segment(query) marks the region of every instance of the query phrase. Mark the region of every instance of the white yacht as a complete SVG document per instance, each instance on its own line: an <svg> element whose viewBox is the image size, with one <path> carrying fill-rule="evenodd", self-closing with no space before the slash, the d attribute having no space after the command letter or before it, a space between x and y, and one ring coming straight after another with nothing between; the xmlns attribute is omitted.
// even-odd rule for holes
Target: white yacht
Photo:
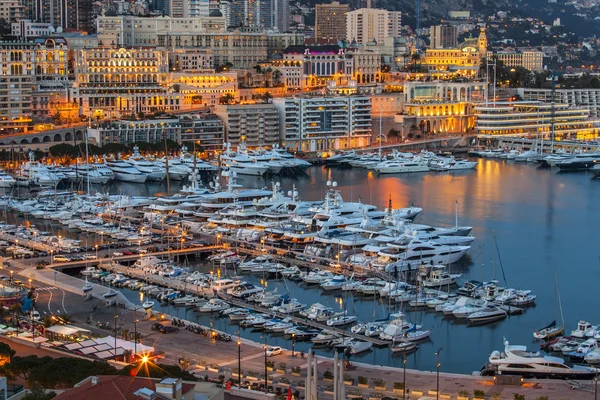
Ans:
<svg viewBox="0 0 600 400"><path fill-rule="evenodd" d="M126 161L142 173L147 175L147 179L153 181L163 181L166 176L166 172L165 168L158 166L142 157L139 151L138 145L133 148L133 154Z"/></svg>
<svg viewBox="0 0 600 400"><path fill-rule="evenodd" d="M90 165L93 167L97 170L102 177L107 178L109 182L110 181L115 179L115 175L113 171L106 165L106 159L107 158L103 157L103 162L97 162Z"/></svg>
<svg viewBox="0 0 600 400"><path fill-rule="evenodd" d="M113 172L116 180L127 182L140 183L145 183L148 177L148 174L140 172L140 171L129 163L125 161L121 160L114 160L112 161L107 161L106 164Z"/></svg>
<svg viewBox="0 0 600 400"><path fill-rule="evenodd" d="M416 159L411 161L393 160L388 160L376 165L374 168L374 170L381 174L394 173L426 172L430 171L430 169L425 162Z"/></svg>
<svg viewBox="0 0 600 400"><path fill-rule="evenodd" d="M596 369L588 367L576 365L571 367L566 364L564 359L557 357L543 355L538 352L528 352L526 346L515 345L511 345L505 339L504 344L504 352L494 351L489 358L489 363L482 368L481 375L494 375L498 374L507 375L516 375L525 378L542 378L584 380L592 380L597 374Z"/></svg>
<svg viewBox="0 0 600 400"><path fill-rule="evenodd" d="M0 187L3 188L10 188L15 185L16 181L13 177L7 174L4 170L0 169Z"/></svg>
<svg viewBox="0 0 600 400"><path fill-rule="evenodd" d="M35 161L35 157L33 152L29 152L29 156L30 160L23 165L21 167L18 174L22 179L27 181L29 185L50 186L56 186L60 182L60 178L41 163Z"/></svg>
<svg viewBox="0 0 600 400"><path fill-rule="evenodd" d="M103 168L107 171L101 172L99 167L95 164L83 164L77 166L77 174L85 181L89 180L90 183L95 184L106 184L115 177L111 170L105 167Z"/></svg>
<svg viewBox="0 0 600 400"><path fill-rule="evenodd" d="M473 169L477 167L478 162L474 161L470 161L461 159L456 159L453 157L448 158L441 158L433 160L429 163L429 169L436 171L452 171Z"/></svg>

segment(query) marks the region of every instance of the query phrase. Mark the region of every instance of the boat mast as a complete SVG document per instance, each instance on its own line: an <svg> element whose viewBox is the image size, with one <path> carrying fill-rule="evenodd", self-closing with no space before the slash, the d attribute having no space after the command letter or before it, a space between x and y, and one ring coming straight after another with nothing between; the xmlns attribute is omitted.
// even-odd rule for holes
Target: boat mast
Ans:
<svg viewBox="0 0 600 400"><path fill-rule="evenodd" d="M455 228L459 229L458 228L458 202L459 201L455 200Z"/></svg>
<svg viewBox="0 0 600 400"><path fill-rule="evenodd" d="M380 104L380 108L379 125L379 159L381 162L382 158L382 114L382 104Z"/></svg>
<svg viewBox="0 0 600 400"><path fill-rule="evenodd" d="M549 153L553 154L554 152L555 126L555 95L556 91L555 78L554 73L551 74L552 79L551 102L551 152Z"/></svg>
<svg viewBox="0 0 600 400"><path fill-rule="evenodd" d="M86 129L86 134L85 132L86 138L86 165L88 165L88 173L86 174L87 186L87 193L89 196L90 190L90 182L89 178L90 174L89 165L89 150L88 146L89 140L89 130L91 127L91 118L88 118L88 129Z"/></svg>
<svg viewBox="0 0 600 400"><path fill-rule="evenodd" d="M560 292L559 292L557 279L556 268L555 269L555 285L556 297L558 300L559 308L561 316L561 323L562 323L561 327L564 327L564 317L562 307L562 303L560 297Z"/></svg>

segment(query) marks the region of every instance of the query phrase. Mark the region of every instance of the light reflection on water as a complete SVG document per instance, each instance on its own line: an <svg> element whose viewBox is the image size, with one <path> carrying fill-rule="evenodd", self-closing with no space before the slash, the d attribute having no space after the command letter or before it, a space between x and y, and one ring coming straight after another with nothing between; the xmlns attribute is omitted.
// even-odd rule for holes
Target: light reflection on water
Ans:
<svg viewBox="0 0 600 400"><path fill-rule="evenodd" d="M554 318L553 268L557 269L567 331L574 329L578 319L589 319L592 324L598 324L595 297L600 270L598 227L600 223L600 181L594 180L586 173L559 173L554 170L538 169L534 166L494 160L480 160L477 170L452 173L426 173L378 176L365 170L318 167L310 167L307 177L238 177L238 182L248 187L270 186L271 181L279 181L286 193L295 184L302 198L306 200L323 199L326 180L336 181L345 200L361 201L386 208L390 197L395 208L415 204L425 209L415 222L454 226L456 201L458 202L459 224L473 226L473 234L477 239L467 257L452 269L464 273L464 279L490 280L494 278L502 280L501 266L503 266L509 286L533 290L537 296L537 306L526 311L524 315L511 317L505 321L487 326L473 327L426 312L417 316L426 328L433 328L432 340L421 345L419 351L409 356L408 367L434 371L436 361L434 353L440 346L444 348L441 370L468 373L481 368L492 350L501 349L503 336L515 344L527 344L533 349L537 346L532 343L532 329L546 324ZM314 289L306 289L293 283L269 280L269 291L278 286L280 292L288 292L304 303L323 302L330 306L340 308L340 302L351 311L356 310L363 321L386 315L386 306L367 298L343 298ZM134 195L153 195L166 192L166 184L113 184L107 188L112 193L128 193ZM393 357L387 349L377 349L369 353L358 356L357 360L386 365L402 366L402 357ZM236 332L238 327L223 319L214 319L215 328ZM195 314L191 311L169 309L176 314L194 320ZM291 347L283 337L273 337L270 343ZM260 333L244 331L244 336L260 341ZM307 350L308 343L297 343L297 350ZM208 324L210 317L202 316L199 321ZM138 301L138 294L130 293L132 301ZM173 183L171 192L179 188L179 183ZM500 255L496 252L495 237ZM250 277L258 282L261 277Z"/></svg>

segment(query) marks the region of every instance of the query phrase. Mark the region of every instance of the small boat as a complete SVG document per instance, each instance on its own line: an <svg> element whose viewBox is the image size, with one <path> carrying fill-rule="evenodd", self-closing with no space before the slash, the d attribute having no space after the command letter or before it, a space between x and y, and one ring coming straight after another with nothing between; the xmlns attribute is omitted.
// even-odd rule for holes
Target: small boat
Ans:
<svg viewBox="0 0 600 400"><path fill-rule="evenodd" d="M331 331L324 330L316 336L311 339L312 342L316 345L323 345L328 343L332 340L337 338L340 336L336 333Z"/></svg>
<svg viewBox="0 0 600 400"><path fill-rule="evenodd" d="M92 290L94 286L93 284L87 281L87 279L86 278L86 282L82 288L83 292L86 293Z"/></svg>
<svg viewBox="0 0 600 400"><path fill-rule="evenodd" d="M418 345L414 342L405 341L401 340L403 341L394 341L392 344L391 348L390 348L393 353L409 353L417 349Z"/></svg>
<svg viewBox="0 0 600 400"><path fill-rule="evenodd" d="M580 320L577 325L577 329L571 332L571 336L578 337L576 338L592 337L596 334L597 330L597 327L592 326L589 322L581 320Z"/></svg>
<svg viewBox="0 0 600 400"><path fill-rule="evenodd" d="M197 307L196 311L200 313L213 312L219 312L230 308L230 305L224 301L220 299L211 299L206 303Z"/></svg>
<svg viewBox="0 0 600 400"><path fill-rule="evenodd" d="M427 339L430 335L431 334L431 330L417 330L417 326L415 324L414 326L405 332L403 336L403 340L410 342L415 342Z"/></svg>
<svg viewBox="0 0 600 400"><path fill-rule="evenodd" d="M373 344L372 342L368 341L352 340L346 349L346 353L352 355L358 354L369 350L372 348Z"/></svg>
<svg viewBox="0 0 600 400"><path fill-rule="evenodd" d="M358 317L355 315L347 316L349 315L340 315L328 320L327 321L327 325L331 327L340 326L344 326L352 323L356 321Z"/></svg>
<svg viewBox="0 0 600 400"><path fill-rule="evenodd" d="M155 304L154 301L147 300L142 304L142 308L145 310L151 309L154 305Z"/></svg>
<svg viewBox="0 0 600 400"><path fill-rule="evenodd" d="M481 311L475 312L467 316L470 325L481 325L505 319L507 316L507 312L501 309L493 307L485 309Z"/></svg>
<svg viewBox="0 0 600 400"><path fill-rule="evenodd" d="M119 293L117 291L111 288L109 288L108 292L107 292L103 294L103 298L106 299L114 297Z"/></svg>
<svg viewBox="0 0 600 400"><path fill-rule="evenodd" d="M86 276L92 276L96 273L100 271L93 266L90 266L81 271L81 275Z"/></svg>

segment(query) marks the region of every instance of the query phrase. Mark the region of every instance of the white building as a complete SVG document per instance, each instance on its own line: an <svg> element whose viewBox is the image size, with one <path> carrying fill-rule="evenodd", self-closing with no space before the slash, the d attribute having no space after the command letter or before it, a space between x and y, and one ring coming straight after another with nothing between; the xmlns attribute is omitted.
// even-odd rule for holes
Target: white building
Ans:
<svg viewBox="0 0 600 400"><path fill-rule="evenodd" d="M359 96L347 96L343 97L331 97L277 98L272 101L279 112L280 134L283 148L306 152L327 151L349 148L364 147L370 145L372 133L371 116L371 103L369 97Z"/></svg>
<svg viewBox="0 0 600 400"><path fill-rule="evenodd" d="M567 104L572 108L586 108L590 110L590 115L596 118L600 118L600 89L585 88L581 89L564 89L555 89L554 102L559 103ZM546 103L552 103L552 89L538 89L522 88L518 90L519 95L525 100L538 101L542 101Z"/></svg>
<svg viewBox="0 0 600 400"><path fill-rule="evenodd" d="M346 19L346 37L349 42L355 41L359 44L364 44L375 41L383 44L385 37L395 37L400 36L401 28L401 12L377 9L363 8L354 11L348 12Z"/></svg>
<svg viewBox="0 0 600 400"><path fill-rule="evenodd" d="M47 23L39 23L24 19L25 20L20 20L11 24L11 32L12 36L18 37L23 40L26 40L31 37L48 36L54 34L55 30L51 24Z"/></svg>
<svg viewBox="0 0 600 400"><path fill-rule="evenodd" d="M234 147L243 142L252 147L265 146L271 146L279 143L279 127L278 114L273 104L236 104L234 105L217 105L215 108L215 114L225 123L225 130L226 142L231 143Z"/></svg>

